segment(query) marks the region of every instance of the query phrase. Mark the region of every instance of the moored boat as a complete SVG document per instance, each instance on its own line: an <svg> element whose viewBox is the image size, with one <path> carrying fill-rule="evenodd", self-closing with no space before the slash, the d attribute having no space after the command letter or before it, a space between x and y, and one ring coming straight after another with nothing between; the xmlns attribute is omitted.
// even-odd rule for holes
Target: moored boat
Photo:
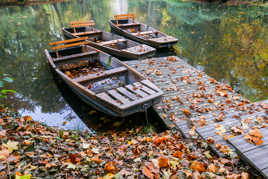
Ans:
<svg viewBox="0 0 268 179"><path fill-rule="evenodd" d="M136 14L119 14L121 15L116 15L114 16L114 20L110 20L109 23L112 30L113 31L123 36L128 38L148 45L157 48L167 48L171 47L177 43L179 39L177 39L162 32L161 32L154 28L142 23L135 21L136 16L134 15Z"/></svg>
<svg viewBox="0 0 268 179"><path fill-rule="evenodd" d="M160 89L138 72L124 63L113 57L101 51L87 45L88 44L87 37L83 37L74 39L49 43L52 46L51 51L45 50L45 53L49 63L53 69L78 96L87 103L96 109L113 116L125 117L134 113L144 111L154 104L159 102L163 93Z"/></svg>
<svg viewBox="0 0 268 179"><path fill-rule="evenodd" d="M99 30L94 28L95 23L91 20L92 21L78 21L70 22L70 26L69 28L65 28L65 27L62 29L63 33L67 38L71 38L88 37L88 44L98 49L110 54L114 56L127 58L128 59L143 59L148 57L152 57L155 53L156 49L144 44L140 44L136 42L117 35L112 33Z"/></svg>

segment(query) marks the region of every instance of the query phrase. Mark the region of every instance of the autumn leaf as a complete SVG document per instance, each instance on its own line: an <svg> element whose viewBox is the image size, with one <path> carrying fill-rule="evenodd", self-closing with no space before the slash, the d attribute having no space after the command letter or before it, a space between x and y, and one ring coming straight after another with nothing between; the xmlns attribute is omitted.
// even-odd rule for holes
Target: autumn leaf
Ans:
<svg viewBox="0 0 268 179"><path fill-rule="evenodd" d="M241 179L249 179L249 174L246 172L242 172L241 177Z"/></svg>
<svg viewBox="0 0 268 179"><path fill-rule="evenodd" d="M3 146L7 147L9 152L11 153L14 151L12 150L17 150L18 149L18 145L19 143L14 141L10 141L10 140L5 144L3 144Z"/></svg>
<svg viewBox="0 0 268 179"><path fill-rule="evenodd" d="M0 150L0 160L3 160L7 159L10 153L9 150L5 149L1 149L3 150Z"/></svg>
<svg viewBox="0 0 268 179"><path fill-rule="evenodd" d="M166 58L168 59L168 60L172 62L176 61L176 58L171 56L170 56Z"/></svg>
<svg viewBox="0 0 268 179"><path fill-rule="evenodd" d="M216 141L211 137L208 137L206 140L208 144L212 144Z"/></svg>
<svg viewBox="0 0 268 179"><path fill-rule="evenodd" d="M177 158L182 159L183 154L184 153L180 151L176 151L176 152L172 154L172 156Z"/></svg>
<svg viewBox="0 0 268 179"><path fill-rule="evenodd" d="M213 164L209 164L207 170L210 172L216 173L218 169L218 167L217 166Z"/></svg>
<svg viewBox="0 0 268 179"><path fill-rule="evenodd" d="M111 173L115 174L117 171L118 170L116 166L116 162L114 161L109 161L109 162L105 164L104 168L105 172L110 173Z"/></svg>
<svg viewBox="0 0 268 179"><path fill-rule="evenodd" d="M154 179L154 175L153 174L145 165L142 169L142 173L147 177L151 179Z"/></svg>
<svg viewBox="0 0 268 179"><path fill-rule="evenodd" d="M253 129L249 131L249 135L260 138L263 138L263 136L259 131L258 129Z"/></svg>
<svg viewBox="0 0 268 179"><path fill-rule="evenodd" d="M158 164L160 168L163 168L168 167L168 158L164 156L160 156L158 159Z"/></svg>
<svg viewBox="0 0 268 179"><path fill-rule="evenodd" d="M190 116L191 114L191 113L188 109L184 109L183 112L186 116Z"/></svg>
<svg viewBox="0 0 268 179"><path fill-rule="evenodd" d="M191 169L195 171L201 172L205 172L206 170L204 164L196 160L192 162L190 166L190 170Z"/></svg>
<svg viewBox="0 0 268 179"><path fill-rule="evenodd" d="M162 74L162 72L160 70L156 70L155 73L157 76L161 76Z"/></svg>

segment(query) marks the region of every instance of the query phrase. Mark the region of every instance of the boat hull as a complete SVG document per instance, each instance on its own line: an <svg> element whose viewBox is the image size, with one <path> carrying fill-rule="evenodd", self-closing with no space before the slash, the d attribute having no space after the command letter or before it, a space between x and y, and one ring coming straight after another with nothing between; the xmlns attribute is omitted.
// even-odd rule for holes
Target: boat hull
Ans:
<svg viewBox="0 0 268 179"><path fill-rule="evenodd" d="M116 57L122 58L126 58L128 60L140 60L152 57L154 56L156 51L155 49L147 52L145 53L138 54L126 52L122 50L119 50L111 48L104 46L99 45L90 41L88 41L89 43L87 44L97 49L112 55ZM69 39L77 38L77 37L68 32L64 29L62 30L65 37Z"/></svg>
<svg viewBox="0 0 268 179"><path fill-rule="evenodd" d="M160 43L153 41L143 39L126 32L120 28L116 27L110 20L109 23L109 24L111 28L111 31L128 38L130 39L138 42L141 43L151 46L158 49L161 48L170 48L178 42L178 40L177 39L166 43Z"/></svg>

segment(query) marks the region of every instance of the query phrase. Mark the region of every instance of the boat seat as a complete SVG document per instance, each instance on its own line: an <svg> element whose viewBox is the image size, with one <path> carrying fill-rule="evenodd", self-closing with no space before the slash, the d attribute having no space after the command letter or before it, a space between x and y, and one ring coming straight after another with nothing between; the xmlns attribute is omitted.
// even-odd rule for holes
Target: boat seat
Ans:
<svg viewBox="0 0 268 179"><path fill-rule="evenodd" d="M100 31L86 31L88 32L84 32L72 33L72 35L76 36L89 35L99 34L102 32Z"/></svg>
<svg viewBox="0 0 268 179"><path fill-rule="evenodd" d="M142 80L142 81L131 84L104 92L102 92L96 95L96 96L100 98L104 101L108 103L110 103L116 106L121 109L125 109L145 102L155 98L156 97L162 95L162 91L152 83L148 80Z"/></svg>
<svg viewBox="0 0 268 179"><path fill-rule="evenodd" d="M143 35L156 34L159 32L157 31L143 31L145 32L132 33L132 35L138 36Z"/></svg>
<svg viewBox="0 0 268 179"><path fill-rule="evenodd" d="M83 57L89 56L99 53L96 51L88 51L90 52L85 52L71 55L55 58L54 57L54 62L59 62L72 59Z"/></svg>
<svg viewBox="0 0 268 179"><path fill-rule="evenodd" d="M100 79L98 78L103 78L117 74L118 74L122 73L127 72L127 68L123 66L115 68L108 70L104 71L104 72L92 74L89 74L85 76L79 77L74 79L74 81L79 83L91 80Z"/></svg>
<svg viewBox="0 0 268 179"><path fill-rule="evenodd" d="M130 23L126 24L119 24L116 26L121 27L128 27L139 26L142 24L138 23Z"/></svg>
<svg viewBox="0 0 268 179"><path fill-rule="evenodd" d="M108 41L100 42L97 44L104 46L104 45L108 45L122 42L127 42L127 40L125 39L115 39L117 40L112 40Z"/></svg>

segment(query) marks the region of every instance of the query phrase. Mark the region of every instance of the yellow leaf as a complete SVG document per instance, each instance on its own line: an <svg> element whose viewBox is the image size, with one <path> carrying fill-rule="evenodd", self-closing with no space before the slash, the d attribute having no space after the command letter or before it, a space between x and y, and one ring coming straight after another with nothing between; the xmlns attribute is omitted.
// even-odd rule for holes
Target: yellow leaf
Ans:
<svg viewBox="0 0 268 179"><path fill-rule="evenodd" d="M109 173L102 178L104 179L112 179L115 175L111 173Z"/></svg>
<svg viewBox="0 0 268 179"><path fill-rule="evenodd" d="M15 179L30 179L31 178L31 174L26 174L28 175L24 175L22 176L16 175Z"/></svg>
<svg viewBox="0 0 268 179"><path fill-rule="evenodd" d="M3 144L3 146L7 147L9 152L11 153L14 151L12 150L17 150L18 148L18 142L12 141L9 140L7 143L8 144Z"/></svg>

